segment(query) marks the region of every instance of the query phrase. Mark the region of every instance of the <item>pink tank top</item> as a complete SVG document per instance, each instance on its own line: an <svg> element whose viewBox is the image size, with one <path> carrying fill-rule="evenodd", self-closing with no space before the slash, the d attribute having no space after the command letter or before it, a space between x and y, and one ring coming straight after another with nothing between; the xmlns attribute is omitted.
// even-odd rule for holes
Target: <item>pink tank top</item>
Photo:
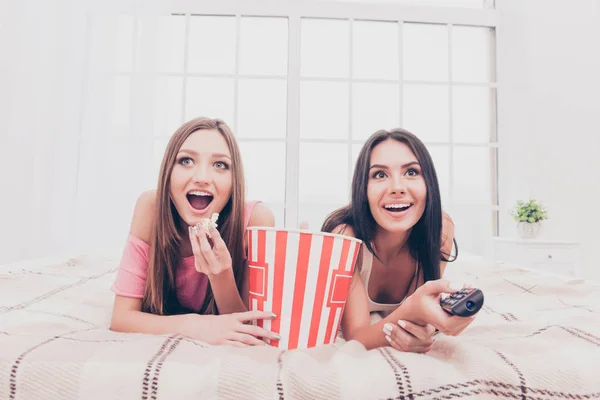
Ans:
<svg viewBox="0 0 600 400"><path fill-rule="evenodd" d="M129 234L123 253L115 281L112 287L114 293L121 296L135 298L143 298L147 274L149 258L149 244L134 236ZM184 307L193 310L199 310L205 297L208 284L208 277L204 274L196 271L194 264L194 256L182 258L176 269L176 292L179 303ZM244 229L247 227L254 207L259 201L249 201L245 203L244 218Z"/></svg>

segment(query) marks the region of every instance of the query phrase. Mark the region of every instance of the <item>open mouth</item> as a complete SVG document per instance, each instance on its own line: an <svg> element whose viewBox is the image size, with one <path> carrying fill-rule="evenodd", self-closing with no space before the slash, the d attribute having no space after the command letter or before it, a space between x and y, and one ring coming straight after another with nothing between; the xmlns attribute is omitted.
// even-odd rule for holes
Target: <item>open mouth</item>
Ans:
<svg viewBox="0 0 600 400"><path fill-rule="evenodd" d="M186 196L192 208L200 211L206 209L212 201L214 197L213 195L207 192L201 191L191 191Z"/></svg>
<svg viewBox="0 0 600 400"><path fill-rule="evenodd" d="M393 203L395 204L390 204L384 205L384 209L392 213L400 213L406 211L411 207L412 207L412 204L406 203Z"/></svg>

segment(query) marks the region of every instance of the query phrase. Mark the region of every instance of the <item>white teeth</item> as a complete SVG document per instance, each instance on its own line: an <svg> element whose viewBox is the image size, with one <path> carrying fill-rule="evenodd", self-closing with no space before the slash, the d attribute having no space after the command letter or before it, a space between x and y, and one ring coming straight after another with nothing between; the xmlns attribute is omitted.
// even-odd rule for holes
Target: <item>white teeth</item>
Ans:
<svg viewBox="0 0 600 400"><path fill-rule="evenodd" d="M193 191L188 193L189 195L202 196L211 196L213 195L207 192L201 191Z"/></svg>
<svg viewBox="0 0 600 400"><path fill-rule="evenodd" d="M411 204L405 203L396 203L394 204L388 204L384 206L387 209L394 209L407 208L411 206Z"/></svg>

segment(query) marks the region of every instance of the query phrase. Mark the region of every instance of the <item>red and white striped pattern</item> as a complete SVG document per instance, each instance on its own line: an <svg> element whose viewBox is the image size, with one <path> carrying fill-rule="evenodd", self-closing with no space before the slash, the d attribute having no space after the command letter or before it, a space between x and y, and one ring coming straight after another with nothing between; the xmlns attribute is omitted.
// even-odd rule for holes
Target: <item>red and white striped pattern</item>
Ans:
<svg viewBox="0 0 600 400"><path fill-rule="evenodd" d="M258 321L258 325L280 334L281 341L270 341L271 345L284 349L309 348L317 345L332 343L337 335L357 256L362 242L356 239L337 235L291 231L272 228L248 228L249 272L249 292L250 309L272 311L278 316L273 320Z"/></svg>

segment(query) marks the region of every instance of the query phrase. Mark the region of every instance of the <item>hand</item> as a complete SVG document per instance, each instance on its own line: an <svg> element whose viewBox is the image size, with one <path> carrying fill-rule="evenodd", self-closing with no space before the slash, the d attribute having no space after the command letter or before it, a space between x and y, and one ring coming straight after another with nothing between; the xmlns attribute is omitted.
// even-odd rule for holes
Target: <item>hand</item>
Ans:
<svg viewBox="0 0 600 400"><path fill-rule="evenodd" d="M447 280L441 280L429 281L417 289L404 303L407 308L410 317L406 318L419 325L431 324L441 332L450 336L455 336L461 333L467 326L473 322L475 316L467 317L454 316L446 312L439 304L442 293L455 293L462 288L456 285L451 285Z"/></svg>
<svg viewBox="0 0 600 400"><path fill-rule="evenodd" d="M197 271L206 274L209 278L220 274L226 271L232 270L232 259L225 243L217 230L212 225L208 231L200 224L196 234L190 225L189 230L189 234L195 261L195 267ZM207 234L210 234L213 246L209 243Z"/></svg>
<svg viewBox="0 0 600 400"><path fill-rule="evenodd" d="M267 330L258 326L247 324L248 322L261 319L272 319L276 317L272 312L258 311L248 311L247 312L219 315L208 315L188 314L183 326L182 331L183 335L190 338L203 341L210 344L217 345L230 345L238 347L257 346L262 346L266 345L265 341L259 339L259 338L279 340L280 336L276 333Z"/></svg>
<svg viewBox="0 0 600 400"><path fill-rule="evenodd" d="M398 320L398 327L391 323L386 323L383 328L383 330L386 335L386 339L394 349L405 352L425 353L431 350L434 341L433 335L436 329L431 325L420 326L408 321Z"/></svg>

